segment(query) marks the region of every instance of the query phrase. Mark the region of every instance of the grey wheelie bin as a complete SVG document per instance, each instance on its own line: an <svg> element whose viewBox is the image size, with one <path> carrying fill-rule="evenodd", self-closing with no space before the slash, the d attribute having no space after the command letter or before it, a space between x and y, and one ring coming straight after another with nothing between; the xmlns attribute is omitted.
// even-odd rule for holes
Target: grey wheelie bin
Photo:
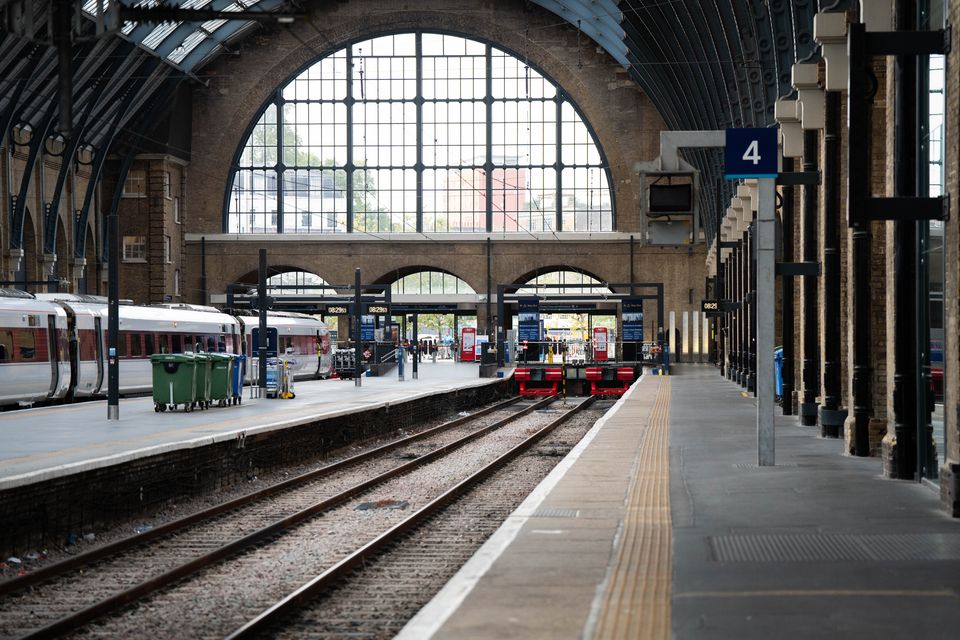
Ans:
<svg viewBox="0 0 960 640"><path fill-rule="evenodd" d="M179 405L183 405L185 411L192 411L195 400L195 379L196 371L194 355L179 353L177 354L155 354L151 356L153 398L155 405L155 411L162 412L168 410L176 410Z"/></svg>
<svg viewBox="0 0 960 640"><path fill-rule="evenodd" d="M200 353L193 354L196 364L195 389L195 395L194 406L201 409L208 409L211 403L210 396L211 366L213 361L208 354Z"/></svg>

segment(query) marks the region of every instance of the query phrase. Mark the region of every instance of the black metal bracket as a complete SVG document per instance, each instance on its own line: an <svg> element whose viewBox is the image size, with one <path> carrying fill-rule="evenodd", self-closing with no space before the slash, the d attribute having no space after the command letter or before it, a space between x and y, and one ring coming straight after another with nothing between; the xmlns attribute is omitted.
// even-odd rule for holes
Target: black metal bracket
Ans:
<svg viewBox="0 0 960 640"><path fill-rule="evenodd" d="M726 241L720 240L718 246L719 249L736 249L739 245L739 241Z"/></svg>
<svg viewBox="0 0 960 640"><path fill-rule="evenodd" d="M820 185L822 178L821 172L818 170L816 171L782 172L777 175L776 182L778 186Z"/></svg>
<svg viewBox="0 0 960 640"><path fill-rule="evenodd" d="M793 276L816 277L821 276L821 262L791 262L787 263L781 262L777 262L775 269L776 275L785 276Z"/></svg>
<svg viewBox="0 0 960 640"><path fill-rule="evenodd" d="M950 47L950 31L948 27L947 29L923 31L865 32L865 39L866 53L870 55L887 56L929 55L949 53Z"/></svg>
<svg viewBox="0 0 960 640"><path fill-rule="evenodd" d="M865 217L870 220L917 221L936 220L947 220L949 216L949 196L939 197L870 197L862 199L865 207Z"/></svg>
<svg viewBox="0 0 960 640"><path fill-rule="evenodd" d="M722 312L731 312L738 311L742 306L740 302L734 301L718 301L719 311Z"/></svg>

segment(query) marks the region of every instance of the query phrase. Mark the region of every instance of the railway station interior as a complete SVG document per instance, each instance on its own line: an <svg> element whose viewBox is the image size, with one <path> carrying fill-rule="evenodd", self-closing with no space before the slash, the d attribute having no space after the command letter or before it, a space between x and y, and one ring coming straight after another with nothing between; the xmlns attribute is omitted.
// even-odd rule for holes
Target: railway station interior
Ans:
<svg viewBox="0 0 960 640"><path fill-rule="evenodd" d="M0 637L458 638L957 638L960 634L960 41L957 0L72 0L0 0Z"/></svg>

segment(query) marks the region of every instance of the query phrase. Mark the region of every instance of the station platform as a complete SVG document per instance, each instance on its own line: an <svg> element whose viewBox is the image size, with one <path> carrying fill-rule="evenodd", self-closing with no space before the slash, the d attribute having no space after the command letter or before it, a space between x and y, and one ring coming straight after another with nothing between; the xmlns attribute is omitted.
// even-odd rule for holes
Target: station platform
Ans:
<svg viewBox="0 0 960 640"><path fill-rule="evenodd" d="M250 388L245 388L242 405L186 413L182 411L156 413L151 397L121 398L118 421L107 421L106 400L19 410L0 413L0 491L183 449L195 448L234 439L241 433L246 437L449 392L493 384L502 380L478 378L478 364L443 362L420 363L418 380L411 379L412 371L408 363L405 381L399 381L396 372L380 377L363 377L360 388L351 380L298 381L295 385L296 398L288 400L250 397Z"/></svg>
<svg viewBox="0 0 960 640"><path fill-rule="evenodd" d="M643 376L442 590L402 631L398 639L511 638L863 638L892 637L953 638L960 623L960 523L940 511L937 492L926 485L882 479L879 460L842 456L842 441L817 438L814 428L801 427L795 417L776 417L776 467L756 465L756 401L708 365L679 365L671 377Z"/></svg>

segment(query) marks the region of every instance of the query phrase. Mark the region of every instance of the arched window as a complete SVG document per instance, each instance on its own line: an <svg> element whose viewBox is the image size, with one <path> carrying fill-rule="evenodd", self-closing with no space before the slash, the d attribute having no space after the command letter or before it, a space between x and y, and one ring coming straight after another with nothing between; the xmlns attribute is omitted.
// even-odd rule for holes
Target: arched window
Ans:
<svg viewBox="0 0 960 640"><path fill-rule="evenodd" d="M287 271L267 278L267 295L271 296L310 295L315 296L334 295L334 291L330 289L315 289L307 287L329 284L316 274L303 271ZM278 288L282 286L296 288Z"/></svg>
<svg viewBox="0 0 960 640"><path fill-rule="evenodd" d="M426 270L407 275L394 282L392 286L392 293L404 295L430 295L445 294L449 295L466 294L475 294L473 288L463 280L451 274L439 271Z"/></svg>
<svg viewBox="0 0 960 640"><path fill-rule="evenodd" d="M613 215L608 166L593 134L563 90L523 60L490 44L447 34L414 32L389 35L359 42L324 56L282 86L261 113L238 153L225 208L225 230L231 233L478 232L612 231Z"/></svg>
<svg viewBox="0 0 960 640"><path fill-rule="evenodd" d="M570 270L559 270L541 274L530 280L518 289L516 293L534 295L539 293L548 294L605 294L614 293L611 289L605 286L600 280L581 272ZM538 288L538 285L565 285L562 287Z"/></svg>

